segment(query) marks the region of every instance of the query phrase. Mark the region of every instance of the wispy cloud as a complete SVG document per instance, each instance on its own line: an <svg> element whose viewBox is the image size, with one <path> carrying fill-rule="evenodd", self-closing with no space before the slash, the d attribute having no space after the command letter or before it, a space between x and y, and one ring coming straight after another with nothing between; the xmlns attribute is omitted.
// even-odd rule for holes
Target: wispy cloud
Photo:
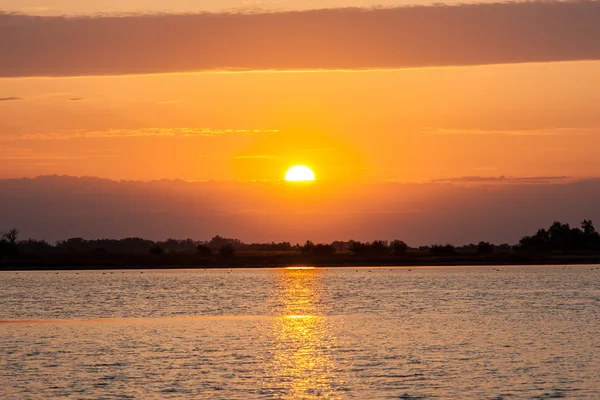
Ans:
<svg viewBox="0 0 600 400"><path fill-rule="evenodd" d="M563 127L528 129L499 129L447 128L426 127L428 128L422 128L425 133L437 135L497 135L520 136L547 136L570 135L586 135L600 132L600 127L585 127L579 128Z"/></svg>
<svg viewBox="0 0 600 400"><path fill-rule="evenodd" d="M273 160L277 160L282 159L281 157L273 155L263 154L259 154L261 155L241 155L233 157L235 159L258 159Z"/></svg>
<svg viewBox="0 0 600 400"><path fill-rule="evenodd" d="M519 183L525 183L529 184L538 183L554 183L569 182L573 180L574 178L566 176L543 176L521 177L509 177L501 175L502 176L467 176L436 179L432 182L462 183L508 183L512 184Z"/></svg>
<svg viewBox="0 0 600 400"><path fill-rule="evenodd" d="M23 147L0 146L0 162L38 161L48 163L48 162L68 160L79 160L96 158L113 158L118 156L113 154L89 153L85 155L69 155L37 151L29 148Z"/></svg>
<svg viewBox="0 0 600 400"><path fill-rule="evenodd" d="M30 7L10 8L5 8L1 9L0 7L0 12L12 13L35 14L44 14L52 10L52 8L43 6L34 6Z"/></svg>
<svg viewBox="0 0 600 400"><path fill-rule="evenodd" d="M17 101L21 100L25 100L24 98L20 97L0 97L0 102Z"/></svg>
<svg viewBox="0 0 600 400"><path fill-rule="evenodd" d="M7 54L0 65L0 77L33 76L107 75L218 70L259 70L362 69L559 61L600 59L600 1L531 1L484 4L444 5L366 9L352 8L270 13L171 14L81 17L60 17L0 14L0 54Z"/></svg>
<svg viewBox="0 0 600 400"><path fill-rule="evenodd" d="M249 134L272 133L278 133L280 130L266 129L223 129L201 128L143 128L139 129L120 129L98 130L66 130L47 133L31 133L8 136L0 136L0 140L8 141L21 140L63 140L83 138L120 138L143 137L208 137L232 134Z"/></svg>

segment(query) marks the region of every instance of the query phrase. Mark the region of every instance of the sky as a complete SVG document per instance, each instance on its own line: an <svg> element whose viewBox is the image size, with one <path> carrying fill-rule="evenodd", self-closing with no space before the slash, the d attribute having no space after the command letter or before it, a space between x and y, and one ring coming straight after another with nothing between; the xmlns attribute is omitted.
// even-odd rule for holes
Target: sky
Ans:
<svg viewBox="0 0 600 400"><path fill-rule="evenodd" d="M436 203L435 213L444 210L443 202L432 201L441 182L468 196L505 186L513 205L524 185L539 190L557 190L575 182L593 182L600 174L600 38L600 1L477 3L461 4L454 2L330 0L296 1L109 0L101 2L82 0L5 0L0 3L0 54L9 55L0 61L0 181L7 183L48 175L100 178L115 181L181 180L187 182L226 182L237 187L236 196L247 198L252 207L231 203L228 213L249 212L260 215L270 200L255 203L246 184L288 185L281 182L289 166L303 164L313 168L319 183L298 197L307 203L293 202L289 196L272 195L277 201L268 207L285 210L285 235L292 240L307 236L333 241L347 232L347 222L334 218L324 236L322 227L301 228L291 216L290 203L300 211L334 213L342 192L324 187L350 187L342 213L366 215L381 202L388 212L407 214L404 205L393 211L387 199L401 184L406 196ZM379 221L369 233L390 239L404 232L393 218ZM513 242L531 224L557 218L547 209L547 216L528 220L494 239ZM278 239L276 228L268 234L244 234L246 239ZM120 233L92 225L89 236ZM54 236L45 228L29 228L29 236ZM217 218L210 231L233 230ZM414 234L415 241L442 240L433 235ZM374 184L397 188L383 193L372 188ZM447 231L448 241L470 240ZM182 228L180 233L204 233ZM219 190L213 188L210 197L218 197ZM137 233L156 235L151 229Z"/></svg>
<svg viewBox="0 0 600 400"><path fill-rule="evenodd" d="M404 5L415 5L434 4L436 1L410 0L274 0L125 0L104 0L100 2L87 0L4 0L0 9L7 12L16 12L37 15L78 15L101 14L130 13L165 13L232 12L305 10L349 7L394 7ZM457 0L449 3L459 3Z"/></svg>

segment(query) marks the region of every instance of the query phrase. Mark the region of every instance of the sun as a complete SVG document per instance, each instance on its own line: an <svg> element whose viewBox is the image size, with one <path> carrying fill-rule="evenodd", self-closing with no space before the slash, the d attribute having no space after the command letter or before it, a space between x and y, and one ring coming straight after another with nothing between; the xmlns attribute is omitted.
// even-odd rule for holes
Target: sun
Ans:
<svg viewBox="0 0 600 400"><path fill-rule="evenodd" d="M289 182L300 182L313 181L315 180L315 176L313 172L309 167L302 165L297 165L288 169L288 170L285 176L285 180Z"/></svg>

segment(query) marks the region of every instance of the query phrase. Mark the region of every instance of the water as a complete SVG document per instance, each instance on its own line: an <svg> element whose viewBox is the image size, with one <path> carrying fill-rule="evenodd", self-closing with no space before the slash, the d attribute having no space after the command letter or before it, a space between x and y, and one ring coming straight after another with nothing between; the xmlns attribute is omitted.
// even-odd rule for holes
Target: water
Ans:
<svg viewBox="0 0 600 400"><path fill-rule="evenodd" d="M589 266L565 268L553 267L375 268L221 270L22 272L0 272L0 399L47 398L107 399L115 398L306 399L391 399L452 398L489 399L600 398L600 268Z"/></svg>

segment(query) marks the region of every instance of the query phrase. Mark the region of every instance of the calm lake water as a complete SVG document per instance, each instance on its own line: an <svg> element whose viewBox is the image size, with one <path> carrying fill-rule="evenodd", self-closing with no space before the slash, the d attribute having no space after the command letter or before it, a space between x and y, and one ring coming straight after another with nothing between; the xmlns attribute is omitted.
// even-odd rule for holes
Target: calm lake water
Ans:
<svg viewBox="0 0 600 400"><path fill-rule="evenodd" d="M81 399L109 398L306 399L405 399L442 398L491 399L600 398L600 270L599 266L553 267L375 268L138 271L0 272L0 399L71 397Z"/></svg>

